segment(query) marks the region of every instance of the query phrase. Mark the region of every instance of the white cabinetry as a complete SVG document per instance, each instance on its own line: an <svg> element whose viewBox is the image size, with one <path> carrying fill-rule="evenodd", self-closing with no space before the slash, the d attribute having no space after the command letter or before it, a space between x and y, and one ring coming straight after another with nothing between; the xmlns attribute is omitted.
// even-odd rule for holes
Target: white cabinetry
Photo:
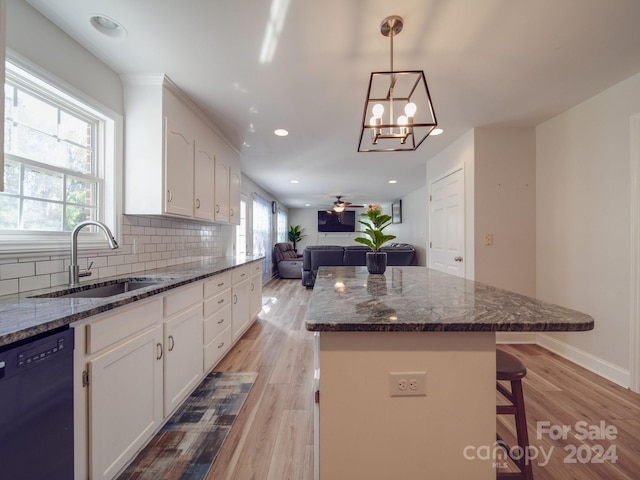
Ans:
<svg viewBox="0 0 640 480"><path fill-rule="evenodd" d="M241 172L238 166L232 165L230 169L229 201L229 223L236 225L240 225L241 220L240 215L241 181Z"/></svg>
<svg viewBox="0 0 640 480"><path fill-rule="evenodd" d="M204 360L204 369L205 373L211 370L220 359L229 349L232 343L231 321L232 315L231 272L227 272L215 276L204 282L204 302L203 306L204 318L204 336L203 340Z"/></svg>
<svg viewBox="0 0 640 480"><path fill-rule="evenodd" d="M222 158L217 157L215 163L215 220L219 222L229 223L229 195L230 167Z"/></svg>
<svg viewBox="0 0 640 480"><path fill-rule="evenodd" d="M250 278L250 317L252 319L258 316L262 308L262 270L260 261L251 264L252 274Z"/></svg>
<svg viewBox="0 0 640 480"><path fill-rule="evenodd" d="M162 303L160 298L148 302L144 302L119 313L105 316L87 326L86 332L88 360L86 366L89 380L88 389L88 427L91 450L89 469L91 479L111 479L146 442L162 423L163 418L162 399L163 378L162 347Z"/></svg>
<svg viewBox="0 0 640 480"><path fill-rule="evenodd" d="M184 126L179 125L173 118L165 117L165 183L166 187L165 200L165 212L186 217L193 215L194 209L194 155L193 142Z"/></svg>
<svg viewBox="0 0 640 480"><path fill-rule="evenodd" d="M195 171L194 182L194 216L199 219L213 221L214 219L214 185L215 149L211 141L203 134L195 139L195 146L194 167Z"/></svg>
<svg viewBox="0 0 640 480"><path fill-rule="evenodd" d="M239 223L239 207L241 174L239 154L227 143L210 122L190 100L166 76L148 76L132 75L123 77L125 84L125 113L126 117L125 198L124 213L139 215L166 215L199 219L226 223L230 223L230 205L234 206L234 223ZM233 198L229 197L233 187ZM235 174L232 178L232 168Z"/></svg>
<svg viewBox="0 0 640 480"><path fill-rule="evenodd" d="M5 26L6 22L5 18L6 16L6 9L5 0L0 0L0 78L5 79L5 63L6 41L6 30ZM0 172L4 172L4 128L0 130ZM0 105L0 118L4 118L4 101ZM4 191L4 174L0 178L0 191Z"/></svg>
<svg viewBox="0 0 640 480"><path fill-rule="evenodd" d="M195 387L202 377L203 368L202 351L202 282L170 294L164 298L164 346L165 350L164 361L164 417L170 415L173 411Z"/></svg>

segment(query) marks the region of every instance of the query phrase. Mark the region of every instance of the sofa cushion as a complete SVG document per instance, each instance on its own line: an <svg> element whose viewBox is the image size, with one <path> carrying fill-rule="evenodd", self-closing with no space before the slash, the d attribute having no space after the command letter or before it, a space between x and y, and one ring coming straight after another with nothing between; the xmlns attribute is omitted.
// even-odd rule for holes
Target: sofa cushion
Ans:
<svg viewBox="0 0 640 480"><path fill-rule="evenodd" d="M366 253L372 251L369 247L362 245L356 246L348 246L344 248L343 265L348 266L361 266L366 264Z"/></svg>

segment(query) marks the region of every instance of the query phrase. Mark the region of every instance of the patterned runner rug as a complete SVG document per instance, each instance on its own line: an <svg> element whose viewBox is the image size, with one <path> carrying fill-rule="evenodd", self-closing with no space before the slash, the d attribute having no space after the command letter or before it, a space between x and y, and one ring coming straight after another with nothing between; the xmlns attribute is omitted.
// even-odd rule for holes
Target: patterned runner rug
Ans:
<svg viewBox="0 0 640 480"><path fill-rule="evenodd" d="M244 373L212 372L203 381L156 435L119 477L118 480L203 480L210 469L257 377L257 373L251 372Z"/></svg>

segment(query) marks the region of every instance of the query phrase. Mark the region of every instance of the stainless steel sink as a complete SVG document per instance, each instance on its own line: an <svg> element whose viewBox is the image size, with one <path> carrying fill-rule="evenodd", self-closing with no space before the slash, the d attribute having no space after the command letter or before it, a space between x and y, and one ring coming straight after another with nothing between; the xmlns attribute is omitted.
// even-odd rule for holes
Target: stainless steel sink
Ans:
<svg viewBox="0 0 640 480"><path fill-rule="evenodd" d="M89 288L83 287L76 287L51 293L33 296L32 298L104 298L163 283L166 280L145 280L125 279L114 283L110 282L108 283L89 285Z"/></svg>

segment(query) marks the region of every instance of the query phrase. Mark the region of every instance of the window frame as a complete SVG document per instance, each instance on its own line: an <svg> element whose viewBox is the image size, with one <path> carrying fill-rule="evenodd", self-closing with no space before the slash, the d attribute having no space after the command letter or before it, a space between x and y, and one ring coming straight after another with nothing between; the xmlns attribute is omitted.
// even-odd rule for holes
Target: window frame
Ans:
<svg viewBox="0 0 640 480"><path fill-rule="evenodd" d="M108 226L117 240L121 243L122 193L123 135L123 117L99 102L7 48L6 65L7 75L11 71L21 70L39 89L46 90L55 89L54 95L60 97L65 104L65 108L81 105L81 109L97 119L95 155L101 159L97 163L97 176L102 177L102 187L98 195L97 204L98 212L97 219ZM18 231L2 230L0 234L0 257L46 253L58 253L67 252L70 247L70 232L59 231L31 232L23 230ZM99 231L93 232L83 230L79 236L79 250L85 251L99 249L104 249L105 241L103 233ZM5 153L5 160L11 160L12 155Z"/></svg>

